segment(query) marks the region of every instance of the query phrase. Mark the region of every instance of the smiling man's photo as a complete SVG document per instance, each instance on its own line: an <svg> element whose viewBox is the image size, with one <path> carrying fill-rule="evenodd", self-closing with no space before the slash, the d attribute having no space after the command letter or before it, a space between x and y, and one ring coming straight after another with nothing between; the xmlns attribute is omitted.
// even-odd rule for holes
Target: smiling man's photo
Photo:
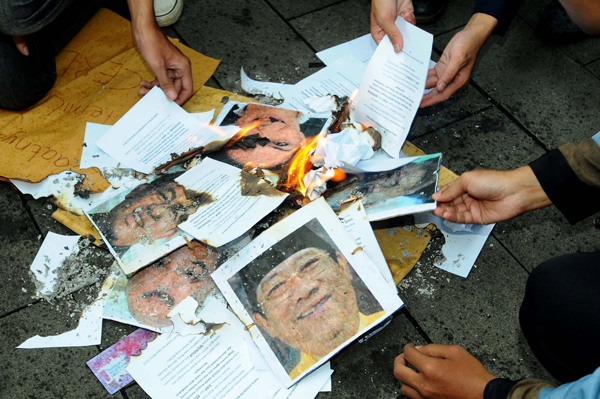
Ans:
<svg viewBox="0 0 600 399"><path fill-rule="evenodd" d="M344 256L330 239L318 221L313 219L263 253L229 280L231 285L255 323L265 336L271 348L292 379L294 379L356 334L384 315L383 309L352 268Z"/></svg>

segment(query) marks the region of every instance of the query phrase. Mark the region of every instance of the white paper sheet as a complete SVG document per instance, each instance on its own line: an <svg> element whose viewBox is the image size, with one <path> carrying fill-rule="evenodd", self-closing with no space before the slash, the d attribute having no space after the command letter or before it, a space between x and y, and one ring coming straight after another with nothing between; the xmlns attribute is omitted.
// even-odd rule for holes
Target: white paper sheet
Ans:
<svg viewBox="0 0 600 399"><path fill-rule="evenodd" d="M322 60L326 65L330 65L334 63L339 59L349 55L351 55L358 59L362 63L367 65L377 48L377 44L370 34L365 35L322 51L316 53L316 56Z"/></svg>
<svg viewBox="0 0 600 399"><path fill-rule="evenodd" d="M404 39L404 47L400 53L395 53L391 42L387 36L383 38L374 55L370 61L363 79L357 100L355 115L356 120L366 125L375 127L382 135L382 148L390 155L395 158L399 157L401 149L420 104L425 85L433 41L432 35L406 22L403 18L398 18L396 23Z"/></svg>
<svg viewBox="0 0 600 399"><path fill-rule="evenodd" d="M242 89L248 93L253 94L259 94L271 97L280 100L284 98L283 93L293 85L273 82L265 82L251 79L245 72L243 66L241 69L241 85Z"/></svg>
<svg viewBox="0 0 600 399"><path fill-rule="evenodd" d="M362 201L358 200L341 211L338 215L340 220L346 229L355 240L357 244L363 249L381 273L384 279L395 289L396 286L393 277L370 224L366 213L362 204Z"/></svg>
<svg viewBox="0 0 600 399"><path fill-rule="evenodd" d="M415 214L415 224L422 226L432 223L436 225L444 235L446 242L442 249L444 259L440 262L435 262L434 265L453 274L466 278L470 272L486 241L495 225L496 224L484 225L468 225L459 231L459 225L452 226L446 221L438 217L431 213Z"/></svg>
<svg viewBox="0 0 600 399"><path fill-rule="evenodd" d="M197 119L199 121L203 124L208 124L213 120L214 116L215 109L212 110L200 113L191 113L190 115Z"/></svg>
<svg viewBox="0 0 600 399"><path fill-rule="evenodd" d="M283 108L296 109L302 111L312 111L303 101L316 96L324 96L329 94L340 96L351 96L360 87L361 81L365 72L365 66L352 55L348 55L337 60L329 66L322 69L302 80L292 87L287 89L284 93L285 101L279 106Z"/></svg>
<svg viewBox="0 0 600 399"><path fill-rule="evenodd" d="M82 169L96 167L100 169L101 171L106 168L113 168L117 166L118 162L97 146L96 142L112 128L112 125L106 125L88 122L87 121L85 132L84 143L82 147L82 153L80 161L80 168Z"/></svg>
<svg viewBox="0 0 600 399"><path fill-rule="evenodd" d="M52 232L48 232L39 250L30 267L31 272L41 285L40 290L35 294L39 297L47 297L53 293L56 282L56 271L65 259L74 252L77 247L77 243L81 236L66 236L57 234Z"/></svg>
<svg viewBox="0 0 600 399"><path fill-rule="evenodd" d="M247 231L265 216L280 205L288 194L280 192L266 182L230 165L206 157L200 165L196 166L177 178L176 181L190 190L206 193L213 198L214 202L202 206L183 223L178 227L200 241L217 248L240 236ZM249 189L256 193L246 195L241 192ZM241 177L243 172L247 178ZM242 180L247 179L248 184Z"/></svg>
<svg viewBox="0 0 600 399"><path fill-rule="evenodd" d="M171 154L182 154L190 150L212 143L218 143L222 145L238 131L234 128L225 131L212 125L204 125L197 119L189 114L173 101L169 101L163 91L159 87L155 87L147 94L118 121L97 143L98 147L115 159L125 165L140 172L148 174L152 173L155 168L171 160Z"/></svg>
<svg viewBox="0 0 600 399"><path fill-rule="evenodd" d="M402 301L397 295L396 289L390 286L364 251L357 250L358 246L326 202L321 198L308 204L261 234L212 274L213 279L232 308L245 325L250 326L249 330L267 362L283 386L289 387L325 363L335 354L365 332L374 328L403 305ZM242 301L245 295L256 295L256 281L247 287L255 291L246 291L246 287L233 289L234 279L243 279L239 272L247 266L251 268L244 276L256 275L258 280L265 271L264 266L275 253L286 248L293 249L297 244L294 240L299 239L298 233L312 244L302 243L306 248L316 250L310 246L323 245L308 225L312 224L312 228L324 231L335 246L337 252L346 259L347 264L351 267L373 297L370 301L380 309L372 314L373 320L365 324L358 324L356 331L352 330L344 332L344 339L350 331L353 335L341 344L335 343L334 348L326 355L318 357L314 356L312 361L293 373L293 379L273 350ZM331 317L331 311L336 309L340 304L339 298L331 299L336 296L330 293L331 281L323 277L323 283L311 290L310 301L301 301L303 308L293 310L307 319L306 312L315 313L314 318ZM295 263L282 263L272 265L273 269L282 265L280 272L270 276L284 276ZM338 286L346 285L347 273L336 277ZM351 297L344 297L343 301L349 306L356 307ZM307 343L296 343L295 351ZM304 322L298 321L298 328L305 328ZM251 262L265 254L258 263ZM322 260L317 264L327 265L326 261ZM303 276L297 279L314 280ZM348 311L348 317L356 316ZM325 298L316 302L321 295ZM300 252L295 252L289 259ZM294 276L301 272L295 271ZM299 292L293 291L295 296ZM280 308L286 304L279 304Z"/></svg>
<svg viewBox="0 0 600 399"><path fill-rule="evenodd" d="M244 345L240 345L243 336L248 334L238 319L234 324L225 326L207 336L199 335L181 336L177 334L163 334L149 344L140 356L131 358L127 370L141 387L154 399L271 399L313 399L331 374L332 370L324 369L298 384L293 391L282 388L270 371L259 371L253 365L244 349Z"/></svg>

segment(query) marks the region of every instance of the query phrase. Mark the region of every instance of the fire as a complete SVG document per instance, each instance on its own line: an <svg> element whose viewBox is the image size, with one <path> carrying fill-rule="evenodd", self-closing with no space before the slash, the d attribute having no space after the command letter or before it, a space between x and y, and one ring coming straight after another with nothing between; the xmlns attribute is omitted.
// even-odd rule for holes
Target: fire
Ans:
<svg viewBox="0 0 600 399"><path fill-rule="evenodd" d="M306 196L306 187L303 180L305 176L311 169L313 165L310 161L310 152L315 149L320 135L317 135L305 146L300 149L293 158L287 173L287 185L295 188L304 196Z"/></svg>
<svg viewBox="0 0 600 399"><path fill-rule="evenodd" d="M260 121L256 121L248 125L241 127L238 133L227 143L226 148L228 148L234 145L235 143L244 138L245 135L250 131L256 128L260 125Z"/></svg>

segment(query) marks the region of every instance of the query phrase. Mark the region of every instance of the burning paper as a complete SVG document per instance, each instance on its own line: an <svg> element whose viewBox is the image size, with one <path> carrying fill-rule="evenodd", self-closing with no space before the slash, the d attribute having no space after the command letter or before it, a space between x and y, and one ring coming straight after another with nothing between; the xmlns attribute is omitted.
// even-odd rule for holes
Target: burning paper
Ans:
<svg viewBox="0 0 600 399"><path fill-rule="evenodd" d="M214 273L213 278L232 308L248 328L261 352L283 386L289 387L324 363L332 356L365 332L373 328L403 305L394 288L387 283L364 251L360 249L324 200L318 199L305 206L261 234Z"/></svg>
<svg viewBox="0 0 600 399"><path fill-rule="evenodd" d="M227 164L206 157L200 165L196 166L177 178L177 182L183 186L186 190L201 194L207 199L208 203L197 211L185 222L179 225L181 229L202 242L217 247L226 244L240 236L251 228L264 217L280 205L288 195L277 190L264 180Z"/></svg>
<svg viewBox="0 0 600 399"><path fill-rule="evenodd" d="M111 396L112 395L135 380L126 370L126 367L129 363L131 356L139 356L142 350L146 348L147 344L157 338L157 333L141 329L139 329L126 337L119 341L90 360L86 363Z"/></svg>
<svg viewBox="0 0 600 399"><path fill-rule="evenodd" d="M330 115L317 115L252 103L248 104L229 101L225 106L214 123L223 126L237 126L241 128L238 134L220 151L210 155L210 157L237 167L243 168L248 165L276 173L285 171L285 167L305 144L327 128L330 122Z"/></svg>
<svg viewBox="0 0 600 399"><path fill-rule="evenodd" d="M441 153L417 157L409 158L406 164L397 169L383 172L355 174L338 183L331 183L328 191L323 194L330 205L336 210L343 202L356 198L361 198L370 222L408 214L430 211L436 208L436 203L431 197L437 190L438 173L441 165Z"/></svg>
<svg viewBox="0 0 600 399"><path fill-rule="evenodd" d="M387 36L383 38L369 63L361 85L357 101L356 112L356 120L368 126L373 127L382 134L382 147L391 157L398 158L403 144L406 138L421 101L425 85L433 41L432 35L406 22L400 17L395 21L404 39L404 47L400 53L395 53L391 42Z"/></svg>
<svg viewBox="0 0 600 399"><path fill-rule="evenodd" d="M178 157L195 150L205 149L216 150L237 133L237 129L220 129L211 125L204 125L197 119L189 114L173 101L169 101L163 91L159 87L155 87L147 94L110 129L97 143L100 148L112 157L123 164L142 173L149 174L159 167Z"/></svg>

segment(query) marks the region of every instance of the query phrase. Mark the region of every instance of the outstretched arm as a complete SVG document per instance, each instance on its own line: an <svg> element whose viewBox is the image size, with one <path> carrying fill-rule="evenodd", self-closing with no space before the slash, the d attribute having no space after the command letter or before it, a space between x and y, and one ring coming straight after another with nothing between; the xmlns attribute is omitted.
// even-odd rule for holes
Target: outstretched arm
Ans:
<svg viewBox="0 0 600 399"><path fill-rule="evenodd" d="M453 222L462 223L489 224L510 219L523 213L552 204L530 167L525 166L512 171L477 170L464 173L461 177L445 186L431 197L439 203L434 213L438 216Z"/></svg>
<svg viewBox="0 0 600 399"><path fill-rule="evenodd" d="M153 0L128 0L132 21L132 32L134 41L143 57L156 75L156 79L151 82L143 81L141 84L140 95L145 95L153 86L160 86L170 100L176 101L180 106L193 95L193 83L190 60L169 41L156 22L153 5Z"/></svg>

